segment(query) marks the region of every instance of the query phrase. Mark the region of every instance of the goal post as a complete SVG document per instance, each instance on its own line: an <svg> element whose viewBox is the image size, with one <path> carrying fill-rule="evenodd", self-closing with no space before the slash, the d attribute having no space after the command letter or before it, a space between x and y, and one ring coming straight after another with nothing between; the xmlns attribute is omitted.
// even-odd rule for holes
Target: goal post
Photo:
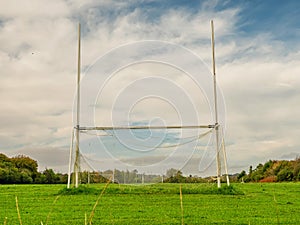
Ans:
<svg viewBox="0 0 300 225"><path fill-rule="evenodd" d="M101 131L124 130L163 130L161 129L170 130L175 129L179 130L186 129L211 129L215 130L216 159L216 175L217 185L219 189L221 186L221 164L220 155L221 149L223 155L225 171L226 175L227 185L229 185L229 180L226 155L225 148L224 134L222 132L222 137L220 140L220 125L218 119L217 85L216 75L215 56L214 27L213 20L211 20L211 35L212 57L212 64L213 86L214 110L214 124L202 125L176 125L154 126L87 126L81 126L80 123L80 78L81 68L81 26L79 22L78 27L78 50L77 73L77 77L76 116L76 126L72 130L71 144L70 149L68 177L68 182L67 187L70 188L71 181L72 167L75 179L74 186L78 187L79 183L80 163L80 132L85 131ZM74 145L75 147L75 153L74 150Z"/></svg>

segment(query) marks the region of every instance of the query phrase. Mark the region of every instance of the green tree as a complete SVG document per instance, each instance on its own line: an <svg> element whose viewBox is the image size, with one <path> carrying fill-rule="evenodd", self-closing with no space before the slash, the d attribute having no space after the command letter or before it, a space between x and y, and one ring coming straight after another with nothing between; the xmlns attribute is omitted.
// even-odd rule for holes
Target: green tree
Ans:
<svg viewBox="0 0 300 225"><path fill-rule="evenodd" d="M38 174L34 182L37 184L46 184L47 183L47 179L45 175L42 173L38 173Z"/></svg>
<svg viewBox="0 0 300 225"><path fill-rule="evenodd" d="M20 182L23 183L33 182L36 177L37 177L38 173L38 166L37 161L34 160L26 156L22 155L18 155L18 156L11 158L11 162L15 165L15 167L19 170L21 179ZM28 178L29 177L31 178Z"/></svg>
<svg viewBox="0 0 300 225"><path fill-rule="evenodd" d="M0 166L0 183L3 184L7 183L7 179L8 171L6 168L1 168Z"/></svg>
<svg viewBox="0 0 300 225"><path fill-rule="evenodd" d="M166 177L174 177L176 174L178 170L173 168L169 169L168 169L166 173Z"/></svg>
<svg viewBox="0 0 300 225"><path fill-rule="evenodd" d="M239 180L246 176L246 172L243 170L240 174L239 173L237 177L238 179Z"/></svg>
<svg viewBox="0 0 300 225"><path fill-rule="evenodd" d="M31 176L28 172L24 171L20 172L20 182L24 184L29 184L33 182L33 180Z"/></svg>
<svg viewBox="0 0 300 225"><path fill-rule="evenodd" d="M59 179L52 169L47 169L45 170L44 170L43 174L45 175L46 179L46 183L50 184L54 184L58 183Z"/></svg>
<svg viewBox="0 0 300 225"><path fill-rule="evenodd" d="M277 175L277 180L280 181L292 181L293 179L293 171L287 168L285 168L281 170Z"/></svg>
<svg viewBox="0 0 300 225"><path fill-rule="evenodd" d="M300 181L300 158L296 158L295 162L294 163L293 172L294 180L299 181Z"/></svg>
<svg viewBox="0 0 300 225"><path fill-rule="evenodd" d="M175 175L168 178L164 180L164 182L169 183L186 183L186 179L182 174L182 172L178 170Z"/></svg>
<svg viewBox="0 0 300 225"><path fill-rule="evenodd" d="M251 177L253 170L253 169L252 165L250 165L249 170L249 174Z"/></svg>
<svg viewBox="0 0 300 225"><path fill-rule="evenodd" d="M3 162L10 162L11 161L9 157L8 157L2 153L0 153L0 163Z"/></svg>
<svg viewBox="0 0 300 225"><path fill-rule="evenodd" d="M270 160L264 164L262 170L264 171L262 172L266 172L273 164L273 161L271 160Z"/></svg>

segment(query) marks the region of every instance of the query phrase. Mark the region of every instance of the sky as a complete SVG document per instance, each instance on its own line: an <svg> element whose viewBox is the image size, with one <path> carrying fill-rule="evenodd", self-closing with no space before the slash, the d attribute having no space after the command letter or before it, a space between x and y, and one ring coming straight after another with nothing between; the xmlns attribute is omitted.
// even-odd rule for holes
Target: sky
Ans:
<svg viewBox="0 0 300 225"><path fill-rule="evenodd" d="M296 0L281 1L277 0L254 1L241 0L213 1L164 1L152 0L136 1L56 0L50 1L38 0L12 1L0 3L0 152L10 156L21 154L28 155L38 161L40 170L52 168L60 172L67 172L72 131L76 123L74 119L76 88L78 23L81 23L81 63L82 87L81 126L152 125L172 125L213 124L211 34L210 20L214 20L215 34L216 66L220 120L225 139L229 173L236 173L271 159L293 159L300 155L300 89L300 12L300 2ZM159 147L183 143L179 139L188 141L206 132L197 130L169 132L148 130L140 133L116 133L113 137L108 133L96 132L97 138L82 133L81 150L89 163L101 170L124 164L123 168L143 168L149 166L147 172L160 172L176 164L187 173L213 174L215 169L213 143L213 133L203 141L165 151ZM139 142L153 146L149 151L146 147L131 151Z"/></svg>

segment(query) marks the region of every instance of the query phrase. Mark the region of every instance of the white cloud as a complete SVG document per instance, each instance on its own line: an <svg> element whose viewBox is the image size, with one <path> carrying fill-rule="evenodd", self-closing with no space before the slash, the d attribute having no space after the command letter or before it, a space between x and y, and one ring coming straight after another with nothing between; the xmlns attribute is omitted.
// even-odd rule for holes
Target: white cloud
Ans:
<svg viewBox="0 0 300 225"><path fill-rule="evenodd" d="M30 19L34 17L49 18L51 19L63 16L68 16L70 12L70 10L64 1L57 0L49 1L51 2L44 0L36 0L24 1L10 0L12 1L4 2L0 3L0 15L1 17L6 19L17 18L21 18L25 19L30 18Z"/></svg>

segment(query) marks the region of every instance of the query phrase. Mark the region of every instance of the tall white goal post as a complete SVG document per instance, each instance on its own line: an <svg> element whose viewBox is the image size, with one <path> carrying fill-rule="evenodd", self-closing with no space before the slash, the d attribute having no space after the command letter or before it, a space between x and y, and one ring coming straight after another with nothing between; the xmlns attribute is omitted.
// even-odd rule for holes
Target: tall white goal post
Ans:
<svg viewBox="0 0 300 225"><path fill-rule="evenodd" d="M215 123L207 125L192 125L186 126L182 125L174 126L100 126L90 127L80 126L80 96L81 62L81 26L79 22L78 27L78 47L77 70L77 97L76 101L77 105L76 114L76 124L72 130L72 135L71 140L69 160L68 179L67 188L70 188L71 184L71 178L72 168L73 166L74 182L74 186L77 188L79 184L80 162L80 131L100 130L104 131L113 130L132 130L155 129L190 129L209 128L215 130L216 164L216 175L217 185L219 189L221 186L221 166L220 153L222 150L224 163L225 173L227 185L230 185L227 164L227 159L226 155L224 137L220 141L220 125L218 121L218 113L217 90L216 68L215 61L215 52L214 29L214 25L213 20L210 21L211 27L211 35L212 57L213 92L214 98L214 111ZM74 163L72 166L72 159L75 153ZM75 143L75 152L74 150L74 141Z"/></svg>

